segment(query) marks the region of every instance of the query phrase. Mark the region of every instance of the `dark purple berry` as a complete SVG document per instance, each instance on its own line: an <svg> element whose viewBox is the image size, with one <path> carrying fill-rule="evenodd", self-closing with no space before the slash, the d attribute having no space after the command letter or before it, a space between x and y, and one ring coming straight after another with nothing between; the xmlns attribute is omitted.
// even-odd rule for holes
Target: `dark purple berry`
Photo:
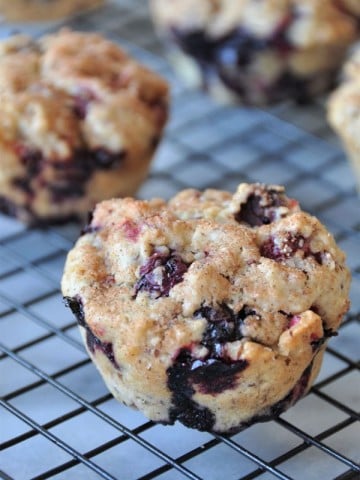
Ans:
<svg viewBox="0 0 360 480"><path fill-rule="evenodd" d="M75 114L80 120L84 120L87 114L89 104L93 101L96 100L96 97L94 93L93 93L88 89L83 89L79 94L73 97L74 104L73 106L73 110Z"/></svg>
<svg viewBox="0 0 360 480"><path fill-rule="evenodd" d="M27 176L31 178L37 176L41 170L41 166L43 159L42 153L38 150L34 149L29 149L19 145L18 150L22 163L26 166Z"/></svg>
<svg viewBox="0 0 360 480"><path fill-rule="evenodd" d="M232 342L242 338L240 326L244 319L249 315L255 315L255 311L245 305L242 310L236 314L226 305L222 303L217 309L207 306L202 307L194 313L194 318L205 318L208 323L203 334L200 344L207 348L207 354L201 358L194 357L191 346L182 348L175 357L173 365L167 370L168 382L168 387L173 394L172 401L174 406L171 411L171 421L173 422L177 419L188 426L202 430L211 431L213 427L215 419L211 412L195 402L192 397L196 391L210 395L215 395L236 387L240 372L247 368L249 362L245 359L231 360L224 352L224 347L227 342Z"/></svg>
<svg viewBox="0 0 360 480"><path fill-rule="evenodd" d="M114 356L113 347L112 343L108 342L104 342L99 339L92 331L87 323L85 319L85 315L83 305L80 296L75 297L64 297L65 302L66 306L70 307L78 322L78 324L86 330L86 342L89 350L93 355L97 349L99 350L106 356L116 369L120 368Z"/></svg>
<svg viewBox="0 0 360 480"><path fill-rule="evenodd" d="M248 366L248 360L240 360L229 363L225 363L224 360L209 359L204 361L199 360L195 360L192 365L189 377L190 382L197 385L200 392L206 394L218 394L226 390L231 389L236 387L237 379L237 374L243 370Z"/></svg>
<svg viewBox="0 0 360 480"><path fill-rule="evenodd" d="M171 33L175 40L179 45L181 49L196 59L202 64L211 63L214 59L215 54L220 42L212 39L209 37L202 31L183 32L175 28L171 29Z"/></svg>
<svg viewBox="0 0 360 480"><path fill-rule="evenodd" d="M18 188L27 194L31 196L33 194L33 190L31 186L31 179L27 177L24 178L20 177L16 177L12 182L13 185L17 188Z"/></svg>
<svg viewBox="0 0 360 480"><path fill-rule="evenodd" d="M217 309L207 306L202 307L193 314L197 318L205 317L208 322L203 335L201 343L203 345L210 351L210 355L215 358L222 357L222 347L225 343L239 340L242 338L241 327L245 318L250 315L256 315L256 312L247 306L244 306L243 309L236 314L226 305L222 303Z"/></svg>
<svg viewBox="0 0 360 480"><path fill-rule="evenodd" d="M149 259L140 269L140 277L135 286L135 298L139 291L147 291L153 295L156 298L163 296L168 296L170 291L173 286L182 281L184 275L188 269L189 265L183 261L179 255L173 252L169 254L166 254L155 252ZM156 275L153 273L156 268Z"/></svg>
<svg viewBox="0 0 360 480"><path fill-rule="evenodd" d="M124 159L126 155L125 151L118 152L114 153L104 148L98 148L90 151L90 156L96 166L101 169L106 170L118 167Z"/></svg>
<svg viewBox="0 0 360 480"><path fill-rule="evenodd" d="M80 297L78 296L74 296L76 297L64 297L65 305L70 308L72 312L76 318L79 325L85 328L87 327L87 325L85 321L85 316L83 306L83 304Z"/></svg>
<svg viewBox="0 0 360 480"><path fill-rule="evenodd" d="M283 261L289 259L294 256L297 252L301 252L304 259L305 258L312 257L319 265L323 264L323 252L312 252L310 248L310 239L306 238L299 234L295 234L288 232L284 238L269 237L262 245L260 249L260 254L264 257L272 259L276 261Z"/></svg>
<svg viewBox="0 0 360 480"><path fill-rule="evenodd" d="M179 353L174 363L167 371L167 385L172 394L172 402L173 406L170 410L170 420L173 424L177 419L186 426L191 428L195 428L202 431L211 431L215 423L215 416L211 411L195 402L191 397L194 395L195 391L189 380L189 372L191 369L192 358L190 352L186 349L182 349Z"/></svg>
<svg viewBox="0 0 360 480"><path fill-rule="evenodd" d="M235 214L235 219L239 222L246 223L252 227L270 224L277 219L277 211L279 207L288 205L288 199L284 193L273 189L269 189L265 187L259 187L259 191L250 195L245 203L241 204L239 212Z"/></svg>

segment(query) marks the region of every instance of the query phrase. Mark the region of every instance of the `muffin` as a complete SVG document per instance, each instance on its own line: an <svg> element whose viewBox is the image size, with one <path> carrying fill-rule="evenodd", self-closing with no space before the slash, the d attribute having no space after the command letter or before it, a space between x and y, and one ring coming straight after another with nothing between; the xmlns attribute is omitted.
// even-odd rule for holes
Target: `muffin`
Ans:
<svg viewBox="0 0 360 480"><path fill-rule="evenodd" d="M81 217L95 206L98 201L115 196L132 196L147 174L152 156L161 137L167 114L168 90L166 81L139 64L116 45L98 35L62 30L60 32L36 41L24 36L16 36L0 43L0 210L31 224L47 223Z"/></svg>
<svg viewBox="0 0 360 480"><path fill-rule="evenodd" d="M346 150L352 167L354 171L358 189L360 193L360 49L357 49L344 68L344 80L342 84L331 96L328 105L328 120L332 127L342 140Z"/></svg>
<svg viewBox="0 0 360 480"><path fill-rule="evenodd" d="M104 0L30 0L0 0L0 16L10 22L36 21L53 20L65 17L97 7L104 3Z"/></svg>
<svg viewBox="0 0 360 480"><path fill-rule="evenodd" d="M343 254L323 225L315 218L301 211L297 202L287 197L282 187L257 184L241 184L234 195L219 190L184 190L167 203L162 200L138 201L131 198L104 201L96 206L92 220L68 256L62 281L62 293L76 317L88 352L115 398L138 409L154 421L170 425L178 420L186 426L206 431L229 433L236 432L254 422L267 420L279 415L306 394L317 376L328 339L335 334L347 309L350 277Z"/></svg>
<svg viewBox="0 0 360 480"><path fill-rule="evenodd" d="M178 70L190 84L203 87L222 101L240 101L247 104L262 105L291 99L301 103L306 102L327 90L331 86L349 45L357 36L357 22L339 6L337 0L244 0L240 1L218 0L151 0L153 16L159 33L169 47L169 55Z"/></svg>

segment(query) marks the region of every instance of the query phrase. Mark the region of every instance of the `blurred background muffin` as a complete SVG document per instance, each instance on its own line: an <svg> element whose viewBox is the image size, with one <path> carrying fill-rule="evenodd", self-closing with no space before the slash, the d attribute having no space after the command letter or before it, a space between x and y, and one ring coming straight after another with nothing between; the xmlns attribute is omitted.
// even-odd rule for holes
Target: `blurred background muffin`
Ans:
<svg viewBox="0 0 360 480"><path fill-rule="evenodd" d="M190 84L203 87L218 98L258 105L269 104L287 99L305 102L329 89L332 85L348 47L356 38L358 32L356 19L334 0L174 0L151 0L153 16L159 33L169 48L169 55L179 72ZM348 3L358 11L357 4Z"/></svg>
<svg viewBox="0 0 360 480"><path fill-rule="evenodd" d="M115 196L133 195L147 175L151 160L166 123L168 103L168 85L161 77L142 66L115 44L96 34L85 34L64 29L59 32L35 41L24 35L14 36L0 44L0 210L30 224L46 224L84 216L98 201Z"/></svg>
<svg viewBox="0 0 360 480"><path fill-rule="evenodd" d="M349 157L350 162L356 176L358 189L360 193L360 48L357 48L350 59L345 65L344 70L344 80L342 84L331 96L328 106L328 118L331 125L342 140Z"/></svg>
<svg viewBox="0 0 360 480"><path fill-rule="evenodd" d="M36 21L53 20L66 17L71 15L97 7L104 3L104 0L44 0L0 0L0 16L6 20L11 22Z"/></svg>

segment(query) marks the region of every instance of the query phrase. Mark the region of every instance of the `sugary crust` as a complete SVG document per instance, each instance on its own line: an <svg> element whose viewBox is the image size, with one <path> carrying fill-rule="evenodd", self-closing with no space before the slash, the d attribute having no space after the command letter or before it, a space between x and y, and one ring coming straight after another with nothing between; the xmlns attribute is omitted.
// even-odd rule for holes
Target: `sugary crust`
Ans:
<svg viewBox="0 0 360 480"><path fill-rule="evenodd" d="M132 195L145 177L153 154L162 133L167 114L168 90L166 83L157 75L137 63L116 45L97 35L62 30L56 34L35 41L23 36L12 37L0 45L0 93L1 97L0 132L1 167L0 174L0 194L18 209L15 214L25 221L31 220L32 216L39 217L66 216L72 213L80 215L93 207L97 201L119 195ZM58 193L60 183L63 193L68 187L68 192L55 205L52 199L55 195L50 191L53 185ZM85 155L101 156L99 162L84 159ZM75 190L78 186L81 192L77 195Z"/></svg>
<svg viewBox="0 0 360 480"><path fill-rule="evenodd" d="M345 258L332 237L318 220L301 211L295 201L285 198L282 187L241 184L235 195L215 190L184 190L166 204L163 200L137 201L130 199L104 201L96 207L92 222L68 256L62 281L63 295L79 303L83 315L78 315L82 333L90 354L114 396L128 405L135 406L153 420L172 423L177 417L186 424L201 429L219 431L233 431L256 419L281 412L279 405L287 398L282 409L287 408L309 389L318 371L327 337L336 331L347 308L350 275L345 265ZM223 316L241 313L240 334L214 344L218 312ZM180 406L176 399L177 385L182 396L185 390L192 409L213 416L213 423L199 426L193 418L183 419L174 412ZM153 258L177 258L170 270L170 288L166 289L164 268L160 264L146 277ZM215 366L225 370L226 384L216 385L217 375L207 385L206 374ZM234 378L226 377L233 366L237 370ZM213 347L215 359L209 359L209 352ZM184 368L188 368L188 376L184 385ZM181 274L174 280L178 268L182 268ZM254 225L260 219L267 224Z"/></svg>
<svg viewBox="0 0 360 480"><path fill-rule="evenodd" d="M0 0L0 16L2 16L8 21L33 21L54 20L97 7L104 3L104 0L57 0L53 1L35 0Z"/></svg>
<svg viewBox="0 0 360 480"><path fill-rule="evenodd" d="M152 9L156 22L161 30L176 29L187 31L199 30L204 31L211 37L217 38L222 37L240 27L259 37L267 37L282 25L285 19L293 18L288 30L288 36L294 45L303 48L309 48L314 46L335 44L336 45L346 44L356 36L356 22L341 9L335 0L242 0L238 1L228 0L175 0L171 2L164 0L152 0Z"/></svg>

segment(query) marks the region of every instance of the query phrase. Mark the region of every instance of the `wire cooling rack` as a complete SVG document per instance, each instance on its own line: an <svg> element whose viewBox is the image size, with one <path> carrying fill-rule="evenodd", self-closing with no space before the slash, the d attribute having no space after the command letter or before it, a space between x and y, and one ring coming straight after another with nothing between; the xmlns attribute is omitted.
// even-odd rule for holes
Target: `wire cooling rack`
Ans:
<svg viewBox="0 0 360 480"><path fill-rule="evenodd" d="M46 230L26 229L14 220L0 216L0 478L7 479L163 479L252 479L347 480L360 478L359 456L359 399L360 225L360 202L355 192L354 180L342 151L326 125L322 103L301 110L288 103L268 111L220 107L202 94L187 90L175 77L161 54L150 24L144 2L129 0L109 3L103 10L82 16L70 22L72 27L84 30L99 30L123 45L142 61L168 78L173 88L173 111L166 137L159 150L149 178L139 193L139 197L170 196L183 187L234 189L240 181L257 181L285 184L289 195L299 199L303 207L320 218L334 234L339 244L347 253L353 276L351 309L337 338L331 340L319 378L308 396L277 420L253 426L232 437L202 433L177 425L170 427L156 425L138 413L115 402L107 391L85 352L74 319L62 302L59 285L66 253L78 235L79 225L72 225ZM49 25L28 27L34 34L41 34ZM2 27L1 34L6 36L10 27Z"/></svg>

